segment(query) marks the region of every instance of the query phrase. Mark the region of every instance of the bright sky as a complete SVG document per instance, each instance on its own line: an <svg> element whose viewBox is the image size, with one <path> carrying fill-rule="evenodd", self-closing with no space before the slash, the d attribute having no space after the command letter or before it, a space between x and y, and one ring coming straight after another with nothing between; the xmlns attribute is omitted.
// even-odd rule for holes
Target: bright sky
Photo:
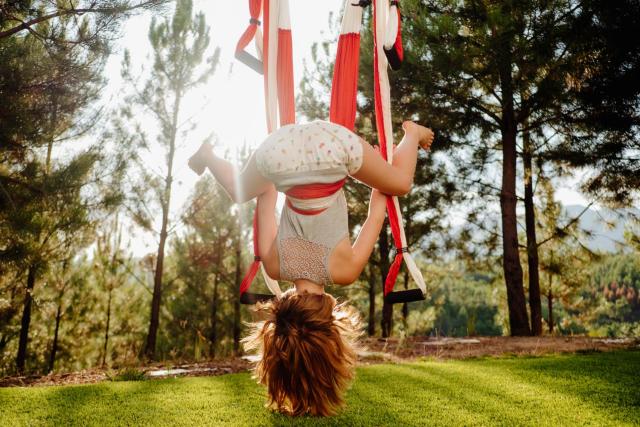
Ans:
<svg viewBox="0 0 640 427"><path fill-rule="evenodd" d="M235 44L248 24L248 1L194 0L194 9L204 11L210 30L212 51L215 46L221 47L221 59L217 71L208 82L185 100L183 119L191 118L199 127L179 143L176 158L175 183L172 204L174 214L178 212L192 191L197 178L186 166L187 159L197 148L205 137L213 133L217 136L219 155L226 149L233 150L245 143L255 148L266 135L262 76L235 60L234 56ZM310 57L312 44L330 37L329 15L339 13L344 0L290 0L293 40L294 76L297 86L303 74L303 60L312 66ZM141 65L150 66L151 60L148 56L151 50L147 35L152 15L144 14L133 18L126 23L114 54L107 64L106 75L110 81L104 96L111 106L116 106L124 87L120 77L120 66L124 47L130 49L134 70ZM133 235L129 246L137 257L154 250L155 239L148 235ZM565 204L586 204L585 199L574 190L575 184L569 183L558 188L557 197ZM162 150L149 153L149 165L160 171L164 156ZM144 124L152 131L158 127L152 121Z"/></svg>
<svg viewBox="0 0 640 427"><path fill-rule="evenodd" d="M248 1L194 0L194 11L204 11L207 23L210 27L211 53L216 46L221 48L220 62L215 74L210 78L209 82L187 97L182 115L183 119L192 118L198 127L179 143L175 161L175 183L172 204L174 214L178 212L192 191L198 178L187 166L187 159L207 136L213 133L217 136L219 154L228 149L232 151L246 143L255 148L267 135L264 107L263 86L262 76L234 59L235 44L249 22ZM302 77L304 61L310 62L312 44L331 36L329 22L330 14L340 12L344 0L292 0L290 4L293 38L294 76L297 87ZM151 63L149 56L151 48L148 38L148 30L151 20L151 14L142 14L131 19L123 26L122 37L116 45L115 53L108 62L105 73L109 80L105 98L111 107L118 104L120 94L125 90L120 75L121 64L124 48L129 49L135 71L143 64L148 68ZM130 247L137 256L154 250L155 240L147 235L132 236ZM160 172L164 154L161 150L149 154L151 168L155 164ZM151 121L144 124L149 129L154 129L158 126ZM172 10L166 15L171 16Z"/></svg>

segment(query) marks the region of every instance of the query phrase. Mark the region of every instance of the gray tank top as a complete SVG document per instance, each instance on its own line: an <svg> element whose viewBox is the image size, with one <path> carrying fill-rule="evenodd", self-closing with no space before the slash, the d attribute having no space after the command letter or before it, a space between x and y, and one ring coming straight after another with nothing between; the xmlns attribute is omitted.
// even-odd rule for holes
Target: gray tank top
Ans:
<svg viewBox="0 0 640 427"><path fill-rule="evenodd" d="M291 281L298 279L306 279L322 285L333 284L329 270L329 258L334 248L340 241L349 236L347 206L344 193L341 188L332 204L324 211L316 215L307 215L296 213L285 204L283 208L277 238L280 266L280 280Z"/></svg>

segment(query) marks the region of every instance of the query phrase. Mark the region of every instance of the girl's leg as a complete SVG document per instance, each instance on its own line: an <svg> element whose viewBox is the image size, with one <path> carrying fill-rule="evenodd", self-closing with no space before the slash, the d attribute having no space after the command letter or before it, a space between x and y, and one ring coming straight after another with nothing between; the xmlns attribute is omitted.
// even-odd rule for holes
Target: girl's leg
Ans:
<svg viewBox="0 0 640 427"><path fill-rule="evenodd" d="M411 188L415 171L417 158L417 151L420 145L427 150L433 140L433 132L429 129L412 122L406 122L402 125L406 133L394 152L392 164L387 163L374 148L365 141L361 140L363 147L363 158L362 165L353 177L370 186L386 194L399 196L407 194Z"/></svg>
<svg viewBox="0 0 640 427"><path fill-rule="evenodd" d="M257 197L258 207L257 212L259 233L258 244L259 252L268 274L275 279L279 279L279 262L274 243L277 232L277 224L275 214L277 198L277 192L273 183L266 179L258 172L255 162L255 153L253 153L243 171L238 174L236 167L229 162L215 155L210 144L205 143L200 148L189 160L189 166L200 175L208 168L235 203L242 203Z"/></svg>
<svg viewBox="0 0 640 427"><path fill-rule="evenodd" d="M272 188L273 184L259 173L256 166L255 157L255 153L252 154L244 169L239 174L236 167L229 162L215 155L210 144L204 143L196 153L189 159L189 165L195 172L199 174L203 173L205 168L209 169L216 179L223 187L232 200L237 203L243 203L257 197Z"/></svg>

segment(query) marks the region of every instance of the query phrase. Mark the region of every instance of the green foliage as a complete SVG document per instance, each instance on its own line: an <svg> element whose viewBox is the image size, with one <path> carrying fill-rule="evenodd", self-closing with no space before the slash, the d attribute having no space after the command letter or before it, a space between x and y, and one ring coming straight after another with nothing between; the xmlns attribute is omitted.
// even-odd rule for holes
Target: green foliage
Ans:
<svg viewBox="0 0 640 427"><path fill-rule="evenodd" d="M144 371L131 367L120 369L114 376L110 377L110 381L143 381L147 379Z"/></svg>
<svg viewBox="0 0 640 427"><path fill-rule="evenodd" d="M178 141L188 138L189 131L193 129L193 123L181 116L182 102L186 94L207 81L214 73L219 60L219 48L207 57L210 42L209 31L202 12L194 13L191 0L178 1L173 18L160 21L154 18L149 29L149 39L154 50L148 61L153 64L142 84L137 83L140 72L133 69L129 52L125 50L122 73L131 90L122 104L120 114L115 118L110 136L120 145L129 147L129 155L138 167L130 185L131 195L128 208L135 222L145 230L153 232L158 226L155 221L162 216L153 214L156 209L161 208L164 216L169 214L174 168L173 162ZM164 150L166 162L162 166L160 175L147 166L145 157L154 146ZM143 116L158 123L159 132L152 136L140 123Z"/></svg>
<svg viewBox="0 0 640 427"><path fill-rule="evenodd" d="M591 297L599 303L597 308L593 307L592 322L602 330L606 331L606 336L615 336L619 335L634 336L640 331L640 263L637 253L631 253L607 257L604 261L591 269L591 285L588 289L590 293L585 293L585 298Z"/></svg>
<svg viewBox="0 0 640 427"><path fill-rule="evenodd" d="M571 23L572 43L568 47L578 63L578 69L569 75L570 101L563 113L563 126L573 130L553 154L561 156L572 166L590 166L594 170L583 182L582 188L592 194L615 204L637 205L640 198L638 191L640 187L640 158L637 153L640 148L638 99L640 95L640 83L637 77L640 70L640 43L636 37L630 37L629 29L640 26L640 2L633 0L610 2L599 0L580 1Z"/></svg>
<svg viewBox="0 0 640 427"><path fill-rule="evenodd" d="M264 406L266 394L247 373L215 377L173 379L138 382L107 382L95 385L56 387L0 388L0 402L4 411L4 420L12 425L94 425L209 425L222 426L295 425L328 426L363 425L502 425L538 426L542 420L548 425L568 425L631 426L640 423L640 411L636 403L640 388L636 374L640 366L640 353L636 351L534 357L492 358L456 361L429 361L406 364L384 364L358 367L355 383L347 393L347 408L336 417L320 418L303 417L295 419L269 412Z"/></svg>
<svg viewBox="0 0 640 427"><path fill-rule="evenodd" d="M117 30L122 19L130 16L137 11L159 9L170 0L58 0L54 2L37 0L12 0L0 3L0 39L15 38L28 34L36 36L38 40L47 45L79 45L93 49L103 48Z"/></svg>
<svg viewBox="0 0 640 427"><path fill-rule="evenodd" d="M186 93L204 83L216 70L220 50L212 49L204 14L195 12L191 1L178 1L172 17L154 16L148 35L153 49L141 73L126 52L123 75L131 84L120 111L104 130L98 96L105 82L101 74L119 23L136 10L155 8L165 1L89 0L47 2L22 0L0 4L0 328L0 374L13 373L24 307L31 300L26 371L73 370L102 365L116 369L137 364L150 320L151 285L159 257L131 258L123 238L135 229L123 228L122 218L111 213L123 204L139 230L166 235L167 254L159 284L163 293L157 344L159 358L194 360L231 355L238 330L237 281L249 261L251 210L234 208L211 178L203 178L180 213L171 204L173 155L195 124L181 116L181 100ZM420 154L413 191L401 201L409 245L427 278L429 299L394 310L395 335L493 335L508 331L507 295L503 285L497 185L507 104L504 95L509 88L513 96L518 145L526 131L531 138L542 295L553 300L554 333L600 336L636 336L640 334L640 274L637 223L626 225L630 252L613 255L593 253L584 246L587 236L555 200L554 179L571 173L571 166L594 168L584 190L615 203L629 203L637 192L637 101L638 37L627 37L628 29L638 27L638 1L626 0L613 5L603 1L500 2L403 0L406 63L401 71L390 73L395 130L406 117L431 125L437 133L432 155ZM299 110L309 118L326 118L333 65L332 40L324 40L313 47L313 69L306 71L298 101ZM376 305L369 320L375 326L381 318L383 276L390 256L380 245L360 281L349 287L333 287L327 290L355 305L363 314ZM371 143L376 140L373 112L372 41L370 31L362 31L357 131ZM224 405L238 404L235 389L247 392L245 403L259 413L262 404L248 378L216 380L209 392L224 394ZM369 189L351 182L346 185L351 229L354 237L366 215ZM381 384L390 387L390 374L376 372L352 403L368 410ZM400 423L424 419L398 411L391 417L347 416L337 421L369 424L372 419ZM440 388L441 396L410 387L411 394L448 405L461 395ZM165 151L166 169L157 175L144 161L154 146ZM53 11L66 13L9 35L6 31ZM389 366L410 383L418 374ZM402 270L396 289L414 286ZM482 423L493 418L465 418L460 414L460 424ZM157 133L142 125L148 117L160 124ZM479 398L495 416L501 409ZM223 410L220 419L236 421L235 415ZM34 272L35 289L27 289L29 273ZM384 231L379 242L391 244L390 234ZM136 377L136 370L124 371L123 379ZM251 290L265 290L259 278ZM505 76L511 75L511 88L504 87ZM543 304L543 318L549 319L549 308ZM367 8L364 29L371 24Z"/></svg>
<svg viewBox="0 0 640 427"><path fill-rule="evenodd" d="M410 303L408 317L404 319L402 313L395 313L394 326L394 333L403 336L467 336L480 335L485 336L502 335L503 329L499 314L499 307L502 302L497 295L495 282L497 278L492 275L467 272L462 264L454 262L449 263L431 264L423 269L429 289L429 296L425 302Z"/></svg>
<svg viewBox="0 0 640 427"><path fill-rule="evenodd" d="M186 227L183 233L172 241L170 259L176 278L166 290L168 317L162 332L159 351L174 358L194 360L230 354L233 342L231 331L233 327L232 316L227 316L233 309L233 302L236 297L234 270L237 262L234 249L240 237L238 214L232 210L232 201L209 175L199 180L191 198L187 203L188 208L182 219Z"/></svg>
<svg viewBox="0 0 640 427"><path fill-rule="evenodd" d="M185 95L204 83L213 75L219 61L219 49L205 59L210 42L209 30L202 12L194 13L192 0L178 0L172 18L158 22L154 17L149 28L149 40L153 49L153 66L140 88L136 74L132 69L129 53L124 54L122 75L132 88L122 105L120 115L115 121L113 135L120 145L128 146L138 168L130 183L131 195L128 204L134 221L147 232L157 233L159 240L155 258L153 294L148 335L144 351L145 356L152 359L156 357L156 338L158 332L163 288L167 286L164 266L165 248L168 238L174 227L175 221L173 217L171 198L174 185L174 163L177 145L181 139L185 140L196 125L183 117L182 106ZM143 152L153 147L161 148L165 161L159 174L148 165ZM147 134L142 129L141 120L146 114L157 124L158 132L154 136L155 144L150 144Z"/></svg>
<svg viewBox="0 0 640 427"><path fill-rule="evenodd" d="M431 333L447 336L468 336L479 335L483 336L502 335L501 325L495 323L498 310L497 304L493 295L493 287L490 279L481 275L475 275L476 277L471 276L455 277L446 277L440 283L432 298L436 301L443 301L442 305L437 309L437 316L434 323L434 329Z"/></svg>

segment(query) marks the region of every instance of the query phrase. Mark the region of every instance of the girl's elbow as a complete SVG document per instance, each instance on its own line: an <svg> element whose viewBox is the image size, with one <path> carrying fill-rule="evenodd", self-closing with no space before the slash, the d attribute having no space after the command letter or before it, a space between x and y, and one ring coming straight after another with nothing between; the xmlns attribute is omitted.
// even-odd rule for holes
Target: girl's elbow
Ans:
<svg viewBox="0 0 640 427"><path fill-rule="evenodd" d="M410 192L413 184L412 180L407 180L402 182L401 182L399 186L398 187L396 196L401 196L399 197L405 196Z"/></svg>
<svg viewBox="0 0 640 427"><path fill-rule="evenodd" d="M350 269L339 272L341 273L332 278L335 285L347 286L357 281L361 273L361 269L355 270L357 269Z"/></svg>

